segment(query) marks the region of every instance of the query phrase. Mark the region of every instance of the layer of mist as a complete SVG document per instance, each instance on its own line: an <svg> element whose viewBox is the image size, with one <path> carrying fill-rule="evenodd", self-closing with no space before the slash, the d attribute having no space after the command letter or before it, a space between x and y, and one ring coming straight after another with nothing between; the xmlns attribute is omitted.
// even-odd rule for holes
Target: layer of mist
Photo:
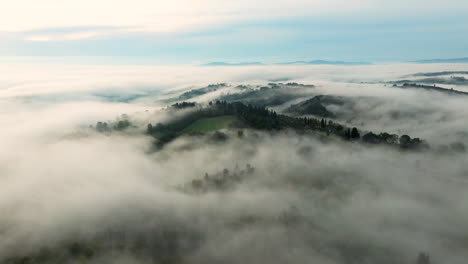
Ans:
<svg viewBox="0 0 468 264"><path fill-rule="evenodd" d="M337 121L357 126L364 131L389 132L423 138L431 144L467 143L468 98L430 91L395 88L382 82L396 81L413 74L465 70L464 64L399 64L394 65L338 66L250 66L246 67L136 66L60 66L41 67L18 65L0 68L4 74L0 78L0 135L2 146L0 153L0 263L185 263L417 263L418 253L428 252L432 263L466 264L468 237L468 166L466 153L415 152L343 141L316 134L290 130L271 132L245 128L241 137L237 130L225 129L226 141L211 141L209 135L182 135L156 152L153 148L154 138L145 134L147 124L167 122L175 117L165 108L184 92L218 83L227 83L227 87L190 99L203 105L219 97L239 93L238 85L263 86L273 80L310 84L298 97L272 109L280 111L292 104L320 95L341 96L350 102L341 106L327 106ZM92 127L99 121L111 122L127 117L133 125L129 130L98 134Z"/></svg>

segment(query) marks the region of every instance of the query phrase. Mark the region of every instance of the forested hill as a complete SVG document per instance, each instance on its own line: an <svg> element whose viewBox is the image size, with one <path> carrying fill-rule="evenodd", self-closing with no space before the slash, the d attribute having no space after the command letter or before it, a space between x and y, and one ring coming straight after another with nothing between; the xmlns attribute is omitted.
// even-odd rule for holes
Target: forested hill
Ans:
<svg viewBox="0 0 468 264"><path fill-rule="evenodd" d="M397 86L399 85L395 84L392 86L395 87L406 89L422 89L440 92L449 94L460 95L468 95L468 92L459 91L459 90L443 88L435 85L424 85L413 83L408 83L406 82L401 85L403 86Z"/></svg>
<svg viewBox="0 0 468 264"><path fill-rule="evenodd" d="M374 144L383 144L395 146L406 149L421 150L429 148L429 145L424 141L418 138L412 138L407 135L400 136L384 132L377 134L372 132L368 132L361 136L362 132L355 127L349 127L330 120L312 118L308 117L293 117L281 114L263 107L248 105L241 102L235 102L231 103L224 101L210 102L206 107L200 107L184 116L180 118L164 124L160 123L156 124L148 124L147 133L155 138L157 147L160 148L169 142L181 135L186 134L188 127L207 118L222 117L233 117L231 124L236 129L247 128L270 131L276 131L286 129L293 129L297 131L313 131L331 136L335 136L348 141L353 141Z"/></svg>

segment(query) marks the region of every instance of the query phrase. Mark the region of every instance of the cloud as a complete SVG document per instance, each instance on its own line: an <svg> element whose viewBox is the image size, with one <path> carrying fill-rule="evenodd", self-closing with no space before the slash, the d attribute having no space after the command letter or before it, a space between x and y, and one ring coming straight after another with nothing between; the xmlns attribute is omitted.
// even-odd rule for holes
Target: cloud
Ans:
<svg viewBox="0 0 468 264"><path fill-rule="evenodd" d="M292 14L305 13L299 10L310 9L306 14L311 12L316 13L323 11L333 11L332 4L336 4L342 8L349 8L354 9L353 5L344 5L346 1L335 0L326 5L319 1L286 1L280 0L259 2L257 8L247 1L225 2L206 0L196 3L192 1L180 0L171 2L142 0L132 1L114 1L106 0L97 2L88 0L80 1L66 1L48 0L38 3L23 0L9 3L2 9L0 31L21 31L42 28L88 26L105 26L128 27L138 30L148 30L160 32L179 30L199 25L207 25L211 23L222 23L230 20L254 16L262 17L268 14L279 15L284 12L282 8L287 6ZM22 14L22 20L17 14Z"/></svg>
<svg viewBox="0 0 468 264"><path fill-rule="evenodd" d="M64 34L42 35L33 35L25 37L24 40L29 41L38 42L59 41L66 41L83 40L105 35L105 33L101 31L83 31L85 32L74 33Z"/></svg>
<svg viewBox="0 0 468 264"><path fill-rule="evenodd" d="M130 31L168 32L185 31L200 27L204 28L222 24L263 19L284 18L303 16L350 15L359 13L370 14L384 14L388 12L394 12L392 16L417 12L430 13L465 10L467 5L456 0L440 2L436 0L430 1L410 1L412 2L363 0L353 1L335 0L329 1L315 0L311 1L299 0L290 1L282 0L261 0L254 3L250 1L237 1L233 2L206 0L195 2L186 0L166 1L138 0L134 1L122 0L115 1L103 0L98 2L89 0L77 1L69 1L47 0L39 2L33 2L24 0L5 3L0 14L0 31L26 31L45 28L95 26L108 26L124 28Z"/></svg>

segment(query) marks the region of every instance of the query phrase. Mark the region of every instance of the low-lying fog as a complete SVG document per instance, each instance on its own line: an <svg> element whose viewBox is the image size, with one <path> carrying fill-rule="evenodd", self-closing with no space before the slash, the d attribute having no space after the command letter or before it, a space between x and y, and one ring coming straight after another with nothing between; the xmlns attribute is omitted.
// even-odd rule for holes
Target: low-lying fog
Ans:
<svg viewBox="0 0 468 264"><path fill-rule="evenodd" d="M33 255L45 248L53 250L74 242L90 244L95 253L91 263L222 263L415 263L420 252L428 252L432 263L463 264L468 258L468 166L467 153L449 154L406 152L384 147L325 140L289 131L275 134L247 130L244 139L232 135L226 143L209 143L202 137L181 137L158 152L151 152L152 138L144 135L145 124L166 120L167 116L160 109L166 106L161 100L183 91L216 83L263 85L270 82L295 82L316 85L310 93L368 98L356 101L359 112L350 122L359 128L421 137L431 143L449 144L458 141L468 144L468 97L429 91L396 88L382 82L401 80L414 73L465 70L468 65L458 64L397 64L361 66L260 66L244 67L142 66L89 66L53 65L45 67L30 65L0 66L0 150L0 259ZM248 163L256 170L232 189L198 194L183 191L183 186L207 174L212 175L226 168L231 172L244 170ZM141 127L130 133L113 133L109 135L91 132L87 127L99 121L113 120L125 113ZM390 118L395 110L401 113L399 118Z"/></svg>

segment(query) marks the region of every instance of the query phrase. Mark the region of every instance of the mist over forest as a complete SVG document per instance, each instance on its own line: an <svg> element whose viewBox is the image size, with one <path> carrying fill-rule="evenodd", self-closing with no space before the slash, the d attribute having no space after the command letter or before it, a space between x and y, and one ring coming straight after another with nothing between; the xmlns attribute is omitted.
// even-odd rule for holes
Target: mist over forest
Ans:
<svg viewBox="0 0 468 264"><path fill-rule="evenodd" d="M0 65L0 143L0 263L221 263L426 264L464 264L468 258L468 155L466 151L468 144L468 74L465 64L406 64L365 65L263 65L211 67L186 66L38 65Z"/></svg>

